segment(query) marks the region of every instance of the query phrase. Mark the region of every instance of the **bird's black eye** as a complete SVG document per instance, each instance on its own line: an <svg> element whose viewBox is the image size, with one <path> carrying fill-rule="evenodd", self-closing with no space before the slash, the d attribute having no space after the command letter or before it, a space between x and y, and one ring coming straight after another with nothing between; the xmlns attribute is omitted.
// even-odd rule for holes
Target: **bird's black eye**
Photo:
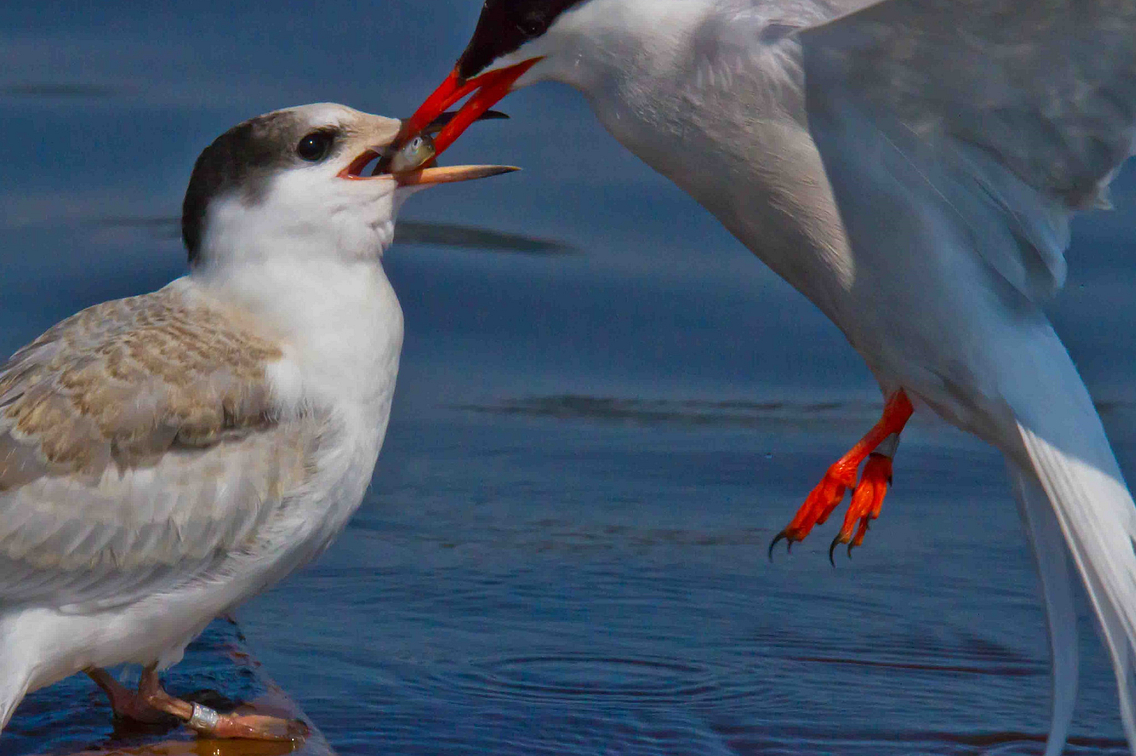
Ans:
<svg viewBox="0 0 1136 756"><path fill-rule="evenodd" d="M532 38L540 35L544 30L544 21L538 16L529 16L521 18L517 25L519 30L527 37Z"/></svg>
<svg viewBox="0 0 1136 756"><path fill-rule="evenodd" d="M315 131L304 136L297 145L296 152L301 159L311 162L317 162L323 160L330 151L335 139L334 133L327 131Z"/></svg>

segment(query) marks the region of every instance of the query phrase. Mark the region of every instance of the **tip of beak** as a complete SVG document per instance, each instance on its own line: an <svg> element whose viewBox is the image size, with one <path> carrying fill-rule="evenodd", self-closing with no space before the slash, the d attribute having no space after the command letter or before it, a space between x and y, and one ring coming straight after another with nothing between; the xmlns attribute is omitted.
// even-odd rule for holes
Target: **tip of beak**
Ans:
<svg viewBox="0 0 1136 756"><path fill-rule="evenodd" d="M395 175L400 186L409 186L459 182L480 179L520 171L520 167L499 165L469 165L465 166L448 166L424 168Z"/></svg>

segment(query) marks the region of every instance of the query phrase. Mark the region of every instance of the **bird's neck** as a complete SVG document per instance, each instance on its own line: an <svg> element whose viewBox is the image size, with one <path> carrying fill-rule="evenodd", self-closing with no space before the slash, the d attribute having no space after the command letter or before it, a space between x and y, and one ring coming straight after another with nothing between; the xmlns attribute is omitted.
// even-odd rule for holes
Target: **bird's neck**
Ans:
<svg viewBox="0 0 1136 756"><path fill-rule="evenodd" d="M711 11L715 0L590 0L567 14L553 26L545 43L548 49L537 50L548 56L541 68L544 78L550 78L577 88L591 98L614 102L628 100L628 87L634 87L659 67L668 68L688 50L687 41Z"/></svg>
<svg viewBox="0 0 1136 756"><path fill-rule="evenodd" d="M578 57L551 70L550 77L581 90L606 129L629 150L692 195L758 256L840 325L843 293L851 284L853 273L847 243L820 157L807 131L799 55L794 43L762 51L762 59L736 60L714 45L722 43L722 26L729 23L719 4L708 0L658 0L659 6L645 9L638 23L615 9L602 13L614 0L592 0L583 6L575 22L593 27L588 40L576 40ZM595 11L598 17L585 19L582 14ZM632 0L628 5L655 0Z"/></svg>
<svg viewBox="0 0 1136 756"><path fill-rule="evenodd" d="M721 121L722 113L703 113L708 98L720 86L700 73L705 60L700 39L715 19L715 0L590 0L551 29L550 53L539 69L544 77L570 85L586 97L600 121L617 140L653 167L674 180L693 173L704 174L717 167L707 161L723 161L733 140L709 141L729 126Z"/></svg>
<svg viewBox="0 0 1136 756"><path fill-rule="evenodd" d="M286 371L295 385L288 389L293 399L330 405L349 403L361 410L380 412L389 405L403 339L403 318L400 305L377 257L369 260L339 260L313 252L310 258L259 256L247 256L213 261L194 270L183 284L221 307L245 316L245 322L256 324L265 336L281 344Z"/></svg>

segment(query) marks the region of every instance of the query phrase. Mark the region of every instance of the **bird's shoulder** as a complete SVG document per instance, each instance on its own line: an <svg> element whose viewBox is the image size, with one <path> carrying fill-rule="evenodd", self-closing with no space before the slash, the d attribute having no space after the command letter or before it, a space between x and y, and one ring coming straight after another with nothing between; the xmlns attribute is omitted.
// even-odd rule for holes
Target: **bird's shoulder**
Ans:
<svg viewBox="0 0 1136 756"><path fill-rule="evenodd" d="M757 97L758 101L748 105L757 111L785 107L785 99L794 100L793 93L803 89L803 73L797 36L802 31L816 26L865 5L873 0L786 0L782 2L763 0L718 0L706 6L689 36L689 50L695 88L702 91L719 91L731 98Z"/></svg>
<svg viewBox="0 0 1136 756"><path fill-rule="evenodd" d="M777 45L801 31L817 26L878 1L874 0L784 0L780 2L765 0L718 0L708 5L692 36L693 45L696 53L708 58L752 58L764 48Z"/></svg>
<svg viewBox="0 0 1136 756"><path fill-rule="evenodd" d="M110 464L127 467L145 464L175 447L201 448L275 422L266 372L268 365L281 357L280 347L211 304L186 294L185 288L172 285L154 293L97 304L62 321L0 365L0 448L0 488L2 492L43 474L98 474Z"/></svg>

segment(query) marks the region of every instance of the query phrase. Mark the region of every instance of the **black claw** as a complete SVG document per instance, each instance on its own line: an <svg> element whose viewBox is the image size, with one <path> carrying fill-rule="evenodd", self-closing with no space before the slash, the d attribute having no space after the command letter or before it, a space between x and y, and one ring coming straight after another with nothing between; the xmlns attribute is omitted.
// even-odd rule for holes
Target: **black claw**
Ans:
<svg viewBox="0 0 1136 756"><path fill-rule="evenodd" d="M785 539L788 537L786 531L784 530L777 534L770 544L768 550L768 558L771 563L773 560L773 551L775 547L780 541ZM793 542L790 540L788 544L788 552L791 553L791 549Z"/></svg>
<svg viewBox="0 0 1136 756"><path fill-rule="evenodd" d="M833 540L830 545L829 552L829 556L830 562L835 569L834 551L836 547L840 541L839 533Z"/></svg>
<svg viewBox="0 0 1136 756"><path fill-rule="evenodd" d="M854 542L850 542L847 550L848 558L851 559L852 555L852 551L855 545Z"/></svg>

